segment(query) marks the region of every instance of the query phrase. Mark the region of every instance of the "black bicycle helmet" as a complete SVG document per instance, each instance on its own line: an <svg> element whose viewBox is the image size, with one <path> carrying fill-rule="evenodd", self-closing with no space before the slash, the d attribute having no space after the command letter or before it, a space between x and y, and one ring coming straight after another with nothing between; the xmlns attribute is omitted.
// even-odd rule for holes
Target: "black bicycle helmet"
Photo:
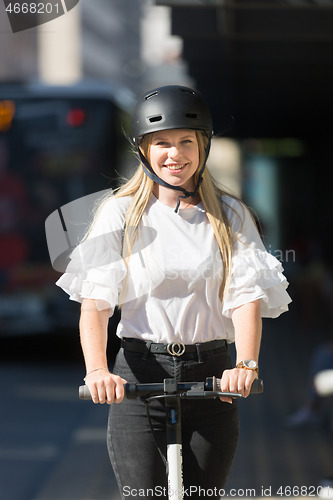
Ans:
<svg viewBox="0 0 333 500"><path fill-rule="evenodd" d="M135 107L132 117L132 135L134 143L138 145L142 137L147 134L163 130L178 129L192 129L205 131L210 139L213 129L211 113L207 105L198 92L190 88L182 86L169 85L152 90L143 95L138 101Z"/></svg>
<svg viewBox="0 0 333 500"><path fill-rule="evenodd" d="M209 108L199 93L191 88L177 85L169 85L154 89L144 94L137 102L132 115L132 137L141 159L143 168L145 172L151 179L160 184L171 189L182 191L183 193L179 198L185 198L196 195L202 180L202 176L206 163L208 157L213 129L212 117ZM170 185L158 177L152 169L148 161L142 154L139 148L140 141L147 134L163 130L170 130L173 129L185 129L200 130L206 133L208 138L208 143L206 150L205 159L200 171L197 186L193 192L188 192L183 188ZM176 210L177 213L181 199L178 199Z"/></svg>

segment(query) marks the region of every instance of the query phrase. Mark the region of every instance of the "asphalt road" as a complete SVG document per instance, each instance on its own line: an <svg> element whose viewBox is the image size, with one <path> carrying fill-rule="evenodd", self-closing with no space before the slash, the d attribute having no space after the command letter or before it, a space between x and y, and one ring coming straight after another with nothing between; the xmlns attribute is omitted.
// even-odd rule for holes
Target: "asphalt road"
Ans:
<svg viewBox="0 0 333 500"><path fill-rule="evenodd" d="M118 500L119 497L112 470L109 464L105 441L105 433L108 409L106 405L96 405L78 400L78 386L83 383L84 369L78 341L75 335L69 333L68 336L32 337L21 339L0 339L0 379L2 399L0 409L0 500L79 500L98 499Z"/></svg>
<svg viewBox="0 0 333 500"><path fill-rule="evenodd" d="M0 382L1 392L0 417L0 500L120 500L113 473L108 460L105 435L108 407L78 400L78 387L82 382L84 368L78 340L75 333L59 336L32 337L23 339L0 339ZM286 318L266 322L261 357L261 376L265 382L265 393L240 402L241 435L238 450L226 489L233 496L293 496L301 488L312 496L321 478L333 474L333 434L325 428L291 430L284 427L285 418L302 404L306 397L308 364L315 346L320 339L305 335L303 329Z"/></svg>

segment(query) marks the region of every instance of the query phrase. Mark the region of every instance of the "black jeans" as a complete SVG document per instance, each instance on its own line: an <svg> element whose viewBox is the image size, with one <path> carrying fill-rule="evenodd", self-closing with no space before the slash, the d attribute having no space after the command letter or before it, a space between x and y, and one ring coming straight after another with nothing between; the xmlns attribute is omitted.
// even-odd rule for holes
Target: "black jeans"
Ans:
<svg viewBox="0 0 333 500"><path fill-rule="evenodd" d="M218 491L224 487L235 453L238 439L238 416L236 400L231 404L222 402L218 399L206 400L181 400L181 413L184 483L184 496L194 499L205 497L219 498ZM111 405L108 426L108 448L111 461L123 499L154 498L167 498L167 480L165 467L153 439L146 414L145 404L139 399L129 400L124 399L122 403ZM148 351L138 353L120 349L115 362L114 372L130 382L142 383L161 382L166 378L176 378L180 381L202 381L213 375L220 378L223 370L232 367L227 345L223 347L201 353L199 361L197 354L185 354L179 357L175 357L163 354L153 354ZM153 427L161 449L166 453L165 413L164 400L156 400L149 405Z"/></svg>

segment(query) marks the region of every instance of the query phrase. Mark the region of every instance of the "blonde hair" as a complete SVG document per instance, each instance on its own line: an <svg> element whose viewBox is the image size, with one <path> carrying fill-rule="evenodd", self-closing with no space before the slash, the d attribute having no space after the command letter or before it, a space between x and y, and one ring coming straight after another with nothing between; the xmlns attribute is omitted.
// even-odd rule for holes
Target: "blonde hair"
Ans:
<svg viewBox="0 0 333 500"><path fill-rule="evenodd" d="M215 237L217 241L221 255L223 270L219 293L220 300L223 301L223 297L229 283L231 272L231 267L232 249L234 242L234 237L228 217L226 215L223 205L222 197L226 195L234 197L216 185L207 167L203 173L203 180L198 191L208 219L213 229ZM197 136L199 149L200 163L202 165L204 152L208 142L208 137L197 131ZM194 176L194 181L196 185L198 178L200 169L198 168Z"/></svg>
<svg viewBox="0 0 333 500"><path fill-rule="evenodd" d="M230 279L232 250L234 239L229 220L223 207L222 196L226 195L235 197L217 186L210 173L206 168L203 173L203 179L198 192L200 197L208 219L213 229L221 255L223 270L219 293L220 300L222 301ZM133 176L112 195L116 198L128 196L132 197L130 204L125 217L125 222L124 243L126 246L126 255L130 255L132 246L134 242L140 222L151 195L153 191L154 183L145 173L140 164ZM200 170L205 159L205 149L208 143L208 137L199 131L196 131L199 153L199 166L194 176L195 186L198 179ZM140 147L141 151L146 158L150 161L150 156L151 134L147 134L141 142Z"/></svg>

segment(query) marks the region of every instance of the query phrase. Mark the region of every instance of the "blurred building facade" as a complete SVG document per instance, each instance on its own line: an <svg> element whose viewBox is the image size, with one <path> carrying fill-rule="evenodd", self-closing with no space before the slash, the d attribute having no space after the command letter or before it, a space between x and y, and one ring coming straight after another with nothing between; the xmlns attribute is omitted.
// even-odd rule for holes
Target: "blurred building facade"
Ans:
<svg viewBox="0 0 333 500"><path fill-rule="evenodd" d="M35 79L38 72L37 43L37 34L36 30L29 30L13 34L11 28L5 9L4 3L0 1L0 42L2 49L0 52L0 81L17 81Z"/></svg>
<svg viewBox="0 0 333 500"><path fill-rule="evenodd" d="M81 44L82 78L90 78L113 82L119 85L134 89L137 80L141 78L140 51L140 22L143 11L143 1L134 2L130 0L99 0L92 2L83 0L80 4L81 14Z"/></svg>
<svg viewBox="0 0 333 500"><path fill-rule="evenodd" d="M49 22L27 30L13 33L3 4L0 5L0 34L2 46L7 48L0 53L0 81L40 81L50 84L70 84L85 79L91 79L112 83L131 90L137 94L150 87L164 83L189 83L186 66L182 59L182 43L179 37L171 36L171 8L164 6L156 6L154 0L93 0L80 0L79 4L69 12Z"/></svg>

